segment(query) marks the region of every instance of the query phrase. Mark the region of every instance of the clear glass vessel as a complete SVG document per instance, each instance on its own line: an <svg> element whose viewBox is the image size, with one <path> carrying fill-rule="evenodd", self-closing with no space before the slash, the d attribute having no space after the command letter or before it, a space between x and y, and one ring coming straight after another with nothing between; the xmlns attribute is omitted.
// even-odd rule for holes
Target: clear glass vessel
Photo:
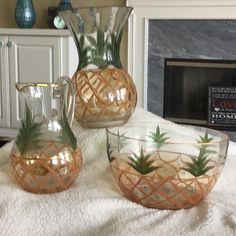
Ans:
<svg viewBox="0 0 236 236"><path fill-rule="evenodd" d="M36 21L36 12L32 0L17 0L15 11L15 18L17 25L21 28L32 28Z"/></svg>
<svg viewBox="0 0 236 236"><path fill-rule="evenodd" d="M126 125L120 128L116 127L107 129L107 154L109 159L112 172L120 189L128 199L141 204L147 207L163 209L173 209L190 208L196 205L206 197L215 185L222 171L226 158L228 145L229 141L228 136L218 131L199 127L188 126L184 126L168 123L146 123L142 124Z"/></svg>
<svg viewBox="0 0 236 236"><path fill-rule="evenodd" d="M74 87L70 80L66 77L62 77L55 83L17 83L16 86L20 96L20 106L21 126L12 149L11 156L11 166L13 175L18 183L22 186L24 190L35 193L49 193L58 192L67 189L76 179L80 171L82 164L82 154L75 137L70 127L72 123L74 115L75 93Z"/></svg>
<svg viewBox="0 0 236 236"><path fill-rule="evenodd" d="M72 80L77 92L75 114L76 118L82 126L89 127L106 127L116 125L120 125L126 122L132 114L135 108L137 100L137 95L134 83L130 76L122 66L120 59L120 45L125 25L132 10L131 7L92 7L88 8L80 8L77 10L72 10L60 11L59 14L64 20L74 39L79 56L79 62L77 70L73 76Z"/></svg>

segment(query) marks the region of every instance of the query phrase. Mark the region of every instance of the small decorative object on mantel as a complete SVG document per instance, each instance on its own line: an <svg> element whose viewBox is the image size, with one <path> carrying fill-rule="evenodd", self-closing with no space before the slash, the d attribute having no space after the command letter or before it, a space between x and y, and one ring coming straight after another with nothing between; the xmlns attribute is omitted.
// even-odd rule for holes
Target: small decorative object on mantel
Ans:
<svg viewBox="0 0 236 236"><path fill-rule="evenodd" d="M218 131L199 127L178 125L171 123L162 122L156 123L146 123L142 122L123 126L118 128L107 128L107 153L112 171L116 181L120 189L127 198L146 207L164 209L173 209L190 208L200 203L211 191L217 182L225 164L229 140L227 135Z"/></svg>
<svg viewBox="0 0 236 236"><path fill-rule="evenodd" d="M15 10L15 18L17 25L21 28L32 28L35 23L36 19L36 14L34 6L32 0L17 0L17 2Z"/></svg>
<svg viewBox="0 0 236 236"><path fill-rule="evenodd" d="M65 10L72 10L73 8L70 2L70 0L61 0L58 6L58 10L60 11Z"/></svg>
<svg viewBox="0 0 236 236"><path fill-rule="evenodd" d="M49 7L48 10L48 24L49 28L56 29L65 29L66 27L66 25L63 19L58 15L58 11L67 10L72 10L73 8L70 2L70 0L61 0L58 6L59 7Z"/></svg>
<svg viewBox="0 0 236 236"><path fill-rule="evenodd" d="M71 125L74 117L75 91L74 87L70 80L66 77L62 77L52 84L48 83L17 83L16 87L20 95L21 112L22 116L21 123L21 127L14 143L11 154L11 164L12 172L16 180L24 190L35 193L50 193L62 191L70 187L76 179L81 169L82 163L82 155L76 139L71 129Z"/></svg>
<svg viewBox="0 0 236 236"><path fill-rule="evenodd" d="M132 10L132 7L89 7L71 11L60 11L59 14L64 20L70 30L76 44L79 56L79 62L77 70L72 79L77 91L75 114L76 118L82 126L92 128L98 128L116 125L121 125L128 121L135 109L137 100L137 92L132 78L123 67L120 58L120 45L125 25Z"/></svg>

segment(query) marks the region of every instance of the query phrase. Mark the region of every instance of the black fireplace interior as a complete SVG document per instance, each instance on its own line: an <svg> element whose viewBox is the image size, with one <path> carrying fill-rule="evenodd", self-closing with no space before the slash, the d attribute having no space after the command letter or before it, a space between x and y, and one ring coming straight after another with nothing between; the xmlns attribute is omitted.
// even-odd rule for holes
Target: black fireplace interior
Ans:
<svg viewBox="0 0 236 236"><path fill-rule="evenodd" d="M163 114L164 118L171 120L175 122L188 124L207 125L208 111L208 90L209 86L213 86L236 87L236 60L230 60L194 59L183 59L165 58L164 85L164 101Z"/></svg>

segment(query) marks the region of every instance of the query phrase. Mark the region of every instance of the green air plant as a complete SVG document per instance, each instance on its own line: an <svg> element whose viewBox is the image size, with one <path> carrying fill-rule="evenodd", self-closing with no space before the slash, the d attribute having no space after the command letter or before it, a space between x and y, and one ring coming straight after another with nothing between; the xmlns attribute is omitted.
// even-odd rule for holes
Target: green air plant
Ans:
<svg viewBox="0 0 236 236"><path fill-rule="evenodd" d="M150 137L151 137L154 142L156 142L157 146L157 148L159 148L165 144L165 142L170 138L166 136L168 134L166 133L161 133L160 128L161 127L157 126L156 131L155 133L152 132Z"/></svg>
<svg viewBox="0 0 236 236"><path fill-rule="evenodd" d="M197 141L199 145L199 153L198 157L192 156L190 156L191 160L191 162L185 162L185 163L187 167L182 169L192 174L193 176L198 177L205 174L208 171L214 167L215 166L207 166L211 159L208 159L209 154L214 153L216 152L208 148L213 145L209 143L214 139L208 137L208 132L206 132L204 136L200 136L200 140Z"/></svg>
<svg viewBox="0 0 236 236"><path fill-rule="evenodd" d="M59 139L65 144L69 146L75 150L76 150L77 146L77 142L76 138L73 133L68 122L65 110L65 107L64 107L62 116L60 120L59 119L59 123L61 126L60 134Z"/></svg>
<svg viewBox="0 0 236 236"><path fill-rule="evenodd" d="M141 146L140 155L138 155L134 153L133 154L134 157L127 157L129 158L131 162L127 163L138 172L141 174L145 175L152 172L153 171L159 168L160 167L154 166L152 166L155 160L151 160L149 159L151 155L150 154L144 155L144 153L142 148Z"/></svg>
<svg viewBox="0 0 236 236"><path fill-rule="evenodd" d="M26 102L25 105L25 119L22 119L21 122L21 127L15 141L17 147L22 156L27 152L30 151L40 148L40 146L39 141L40 143L39 137L41 136L41 132L40 131L42 123L38 123L34 122L34 117L32 116L32 112Z"/></svg>

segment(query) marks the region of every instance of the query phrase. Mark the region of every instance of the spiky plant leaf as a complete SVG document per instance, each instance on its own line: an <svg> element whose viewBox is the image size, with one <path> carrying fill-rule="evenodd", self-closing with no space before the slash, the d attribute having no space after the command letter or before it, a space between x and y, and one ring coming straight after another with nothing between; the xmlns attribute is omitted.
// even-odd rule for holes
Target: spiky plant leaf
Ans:
<svg viewBox="0 0 236 236"><path fill-rule="evenodd" d="M106 130L107 139L106 140L106 145L107 155L110 162L111 162L116 158L112 157L112 155L113 149L112 151L113 147L112 149L112 144L110 143L109 138L108 131Z"/></svg>
<svg viewBox="0 0 236 236"><path fill-rule="evenodd" d="M83 34L81 34L79 41L80 50L81 49L83 49L85 45L85 35ZM77 37L76 36L76 38L77 38Z"/></svg>
<svg viewBox="0 0 236 236"><path fill-rule="evenodd" d="M95 39L91 36L90 35L86 35L86 37L90 43L94 48L97 48L97 43Z"/></svg>
<svg viewBox="0 0 236 236"><path fill-rule="evenodd" d="M26 102L25 105L25 119L23 120L21 120L21 127L15 141L17 147L22 156L27 152L30 151L40 148L40 142L39 138L41 135L41 131L40 133L42 123L35 123L34 121L34 117L32 116L32 112Z"/></svg>
<svg viewBox="0 0 236 236"><path fill-rule="evenodd" d="M98 27L97 30L97 42L98 54L99 52L100 56L103 51L105 44L104 32Z"/></svg>
<svg viewBox="0 0 236 236"><path fill-rule="evenodd" d="M208 171L214 167L215 166L207 166L207 165L211 160L212 159L207 159L210 153L217 153L214 151L208 149L214 144L210 144L210 142L214 139L208 137L208 132L206 132L204 136L200 136L200 140L199 140L196 142L200 144L199 150L199 154L197 157L193 156L189 157L191 158L191 162L185 162L186 166L185 168L181 168L184 170L192 174L193 176L198 177L205 174Z"/></svg>
<svg viewBox="0 0 236 236"><path fill-rule="evenodd" d="M152 132L150 137L151 137L153 141L157 143L157 148L159 148L165 144L165 142L170 138L166 136L168 134L166 133L161 133L160 128L161 127L157 126L156 131L155 133Z"/></svg>
<svg viewBox="0 0 236 236"><path fill-rule="evenodd" d="M69 146L75 150L76 150L77 146L77 142L76 138L73 133L68 122L65 110L65 108L64 106L63 113L63 114L60 120L59 121L60 126L61 124L61 128L59 138L62 142L63 143Z"/></svg>
<svg viewBox="0 0 236 236"><path fill-rule="evenodd" d="M118 129L117 136L117 140L118 138L117 143L117 149L119 153L121 149L127 145L127 143L125 137L125 133L121 134L120 133Z"/></svg>
<svg viewBox="0 0 236 236"><path fill-rule="evenodd" d="M111 36L112 54L113 52L113 65L116 67L121 68L122 66L120 59L120 50L119 52L120 47L119 42L116 41L116 37L114 33L112 33Z"/></svg>
<svg viewBox="0 0 236 236"><path fill-rule="evenodd" d="M116 37L114 33L111 33L107 38L105 43L106 45L106 55L108 59L109 57L109 63L118 68L121 68L122 66L120 59L120 55L119 50L120 44L119 46L116 40ZM110 43L109 41L110 39Z"/></svg>
<svg viewBox="0 0 236 236"><path fill-rule="evenodd" d="M111 143L108 143L107 141L107 147L106 145L107 149L107 155L110 162L112 162L114 159L114 157L112 157L112 148Z"/></svg>
<svg viewBox="0 0 236 236"><path fill-rule="evenodd" d="M153 171L159 168L160 167L154 166L152 166L155 160L149 160L150 156L151 156L150 154L144 155L144 153L142 148L141 146L140 155L133 153L133 157L128 157L130 161L130 162L127 163L138 172L141 174L145 175L152 172Z"/></svg>
<svg viewBox="0 0 236 236"><path fill-rule="evenodd" d="M206 131L204 136L200 136L200 140L196 141L199 143L210 143L213 139L214 138L209 138L208 135L208 131L207 133Z"/></svg>

